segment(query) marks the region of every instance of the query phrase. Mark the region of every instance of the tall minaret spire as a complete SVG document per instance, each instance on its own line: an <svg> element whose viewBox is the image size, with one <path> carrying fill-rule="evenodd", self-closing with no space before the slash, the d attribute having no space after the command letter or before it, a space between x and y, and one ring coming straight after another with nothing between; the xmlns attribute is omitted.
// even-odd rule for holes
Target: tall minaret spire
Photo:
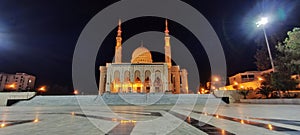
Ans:
<svg viewBox="0 0 300 135"><path fill-rule="evenodd" d="M121 20L119 20L118 24L118 28L116 40L115 55L114 60L115 58L115 63L122 63L122 41L121 32L122 34L121 27Z"/></svg>
<svg viewBox="0 0 300 135"><path fill-rule="evenodd" d="M167 18L165 21L165 35L168 36L169 36L168 23Z"/></svg>
<svg viewBox="0 0 300 135"><path fill-rule="evenodd" d="M168 65L168 68L171 68L172 65L171 60L171 52L170 39L168 27L168 21L166 18L165 25L165 61Z"/></svg>
<svg viewBox="0 0 300 135"><path fill-rule="evenodd" d="M118 30L117 34L118 32L117 36L120 37L121 37L121 32L122 34L121 27L121 20L119 18L118 26Z"/></svg>

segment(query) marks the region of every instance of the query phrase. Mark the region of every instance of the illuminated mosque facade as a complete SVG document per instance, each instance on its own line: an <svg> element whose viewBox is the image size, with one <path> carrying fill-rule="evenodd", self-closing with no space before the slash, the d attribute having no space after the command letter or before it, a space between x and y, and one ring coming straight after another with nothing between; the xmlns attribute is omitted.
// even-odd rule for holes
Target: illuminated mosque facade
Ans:
<svg viewBox="0 0 300 135"><path fill-rule="evenodd" d="M171 56L171 48L169 32L168 27L168 22L166 19L165 26L165 43L164 47L165 51L165 62L153 62L151 52L146 48L142 45L134 50L132 54L132 58L130 63L122 63L122 49L121 22L119 21L118 29L117 33L115 51L115 61L112 63L106 63L106 66L99 66L100 73L99 94L108 93L163 93L167 92L175 94L186 93L188 92L188 80L187 76L188 74L186 69L182 69L177 65L172 65Z"/></svg>

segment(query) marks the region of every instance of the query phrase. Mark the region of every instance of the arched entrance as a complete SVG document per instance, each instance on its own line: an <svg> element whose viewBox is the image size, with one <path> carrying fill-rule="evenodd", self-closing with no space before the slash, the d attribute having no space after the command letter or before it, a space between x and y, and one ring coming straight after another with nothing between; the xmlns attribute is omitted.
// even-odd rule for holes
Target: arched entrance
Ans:
<svg viewBox="0 0 300 135"><path fill-rule="evenodd" d="M145 79L144 84L145 88L145 92L148 93L150 92L151 82L151 78L150 80L151 74L151 73L148 69L145 73Z"/></svg>
<svg viewBox="0 0 300 135"><path fill-rule="evenodd" d="M124 80L122 90L125 94L126 93L132 92L132 85L130 81L130 72L129 71L125 71L124 74Z"/></svg>
<svg viewBox="0 0 300 135"><path fill-rule="evenodd" d="M140 78L140 71L136 70L138 71L135 71L135 77L134 75L135 80L134 78L133 88L133 92L136 93L142 93L142 90L143 84Z"/></svg>
<svg viewBox="0 0 300 135"><path fill-rule="evenodd" d="M154 85L155 89L154 87L155 91L155 93L158 93L163 91L162 88L163 90L163 86L161 77L161 73L158 69L156 72L155 70L155 76Z"/></svg>
<svg viewBox="0 0 300 135"><path fill-rule="evenodd" d="M112 88L111 91L112 89L111 93L116 93L121 92L121 88L120 77L120 72L119 71L115 71L114 74L114 78L112 84L111 82L112 86Z"/></svg>

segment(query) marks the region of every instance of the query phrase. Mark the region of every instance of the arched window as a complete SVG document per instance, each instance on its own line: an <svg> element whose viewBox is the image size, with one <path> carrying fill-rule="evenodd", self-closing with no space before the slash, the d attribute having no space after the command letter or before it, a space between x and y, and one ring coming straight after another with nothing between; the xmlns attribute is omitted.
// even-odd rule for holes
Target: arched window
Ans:
<svg viewBox="0 0 300 135"><path fill-rule="evenodd" d="M155 78L154 83L155 91L156 93L164 91L162 89L163 87L161 86L163 86L161 77L161 73L158 69L156 72L155 70Z"/></svg>
<svg viewBox="0 0 300 135"><path fill-rule="evenodd" d="M140 78L140 71L138 70L136 70L134 74L134 78L136 81L136 78Z"/></svg>
<svg viewBox="0 0 300 135"><path fill-rule="evenodd" d="M120 79L120 73L117 69L114 73L114 76L112 84L113 85L112 88L111 93L116 93L120 92L121 88Z"/></svg>
<svg viewBox="0 0 300 135"><path fill-rule="evenodd" d="M125 93L131 92L132 91L130 77L130 73L127 69L124 73L124 79L122 91Z"/></svg>
<svg viewBox="0 0 300 135"><path fill-rule="evenodd" d="M124 82L130 81L130 72L128 70L124 72Z"/></svg>
<svg viewBox="0 0 300 135"><path fill-rule="evenodd" d="M150 91L151 83L151 72L148 70L146 70L145 75L145 79L144 84L146 92L147 93L151 92Z"/></svg>
<svg viewBox="0 0 300 135"><path fill-rule="evenodd" d="M141 75L139 70L136 70L134 74L134 77L133 90L134 93L141 93L142 91L143 84L140 82L142 82L140 78L140 74Z"/></svg>
<svg viewBox="0 0 300 135"><path fill-rule="evenodd" d="M120 81L120 73L117 69L114 73L114 79L112 80L119 81Z"/></svg>

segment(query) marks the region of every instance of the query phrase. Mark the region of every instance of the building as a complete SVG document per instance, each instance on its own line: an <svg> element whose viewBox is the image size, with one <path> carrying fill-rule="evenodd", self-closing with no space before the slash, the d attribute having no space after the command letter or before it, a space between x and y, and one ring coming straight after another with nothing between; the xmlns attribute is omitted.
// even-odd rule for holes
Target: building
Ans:
<svg viewBox="0 0 300 135"><path fill-rule="evenodd" d="M212 90L214 90L219 89L219 88L224 86L225 83L226 85L226 78L224 77L219 76L215 75L212 76L210 81L206 83L206 88Z"/></svg>
<svg viewBox="0 0 300 135"><path fill-rule="evenodd" d="M242 89L249 90L255 90L260 87L264 79L263 76L265 74L269 74L274 71L271 69L263 71L248 71L241 73L239 73L230 77L229 78L229 85L228 85L224 87L220 87L219 90L244 90ZM291 78L295 80L298 83L296 87L298 90L300 87L300 76L298 75L292 75Z"/></svg>
<svg viewBox="0 0 300 135"><path fill-rule="evenodd" d="M261 83L262 82L264 78L262 77L264 73L265 74L270 73L274 70L270 69L269 70L261 71L248 71L241 73L239 73L230 77L229 78L229 85L224 87L218 88L221 90L234 90L241 89L254 90L260 87Z"/></svg>
<svg viewBox="0 0 300 135"><path fill-rule="evenodd" d="M292 75L291 78L295 80L298 84L296 87L296 88L300 89L300 75L298 74L296 75Z"/></svg>
<svg viewBox="0 0 300 135"><path fill-rule="evenodd" d="M19 90L20 91L25 90L29 90L34 89L35 81L36 77L32 75L29 75L25 73L18 73L14 74L0 73L0 91L8 90L9 91Z"/></svg>
<svg viewBox="0 0 300 135"><path fill-rule="evenodd" d="M120 20L119 23L116 40L115 55L115 63L107 63L106 66L99 66L100 73L99 94L102 94L106 92L113 93L158 93L171 92L175 94L183 93L188 93L188 87L187 70L181 68L177 65L172 65L171 58L171 48L170 39L167 19L165 25L165 43L164 47L165 51L165 62L153 62L151 52L147 48L142 45L134 50L132 54L132 58L130 63L122 63L122 49L121 24Z"/></svg>

